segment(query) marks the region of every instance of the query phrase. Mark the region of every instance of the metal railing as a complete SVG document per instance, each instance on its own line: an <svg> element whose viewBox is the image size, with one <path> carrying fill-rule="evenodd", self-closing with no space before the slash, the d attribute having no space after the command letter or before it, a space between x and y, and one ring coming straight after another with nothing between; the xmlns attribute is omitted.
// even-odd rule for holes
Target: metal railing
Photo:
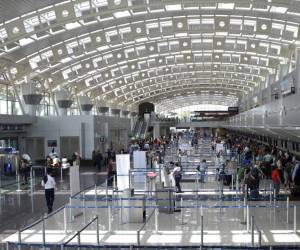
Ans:
<svg viewBox="0 0 300 250"><path fill-rule="evenodd" d="M99 221L98 216L95 216L93 219L78 231L69 239L65 242L66 243L61 244L61 250L64 250L68 245L71 241L77 237L77 245L75 246L81 246L81 233L91 225L95 222L96 222L96 242L97 246L100 246L99 228Z"/></svg>

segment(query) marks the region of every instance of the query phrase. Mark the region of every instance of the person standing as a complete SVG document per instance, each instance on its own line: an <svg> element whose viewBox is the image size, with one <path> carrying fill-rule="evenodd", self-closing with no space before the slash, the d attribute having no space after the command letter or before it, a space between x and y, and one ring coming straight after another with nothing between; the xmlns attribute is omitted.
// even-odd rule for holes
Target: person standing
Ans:
<svg viewBox="0 0 300 250"><path fill-rule="evenodd" d="M175 180L176 192L176 193L180 193L182 192L180 184L180 182L182 178L182 170L178 162L177 164L176 162L175 167L173 170L173 176Z"/></svg>
<svg viewBox="0 0 300 250"><path fill-rule="evenodd" d="M279 168L281 163L278 162L280 161L278 161L274 170L272 171L271 176L273 184L274 190L276 195L278 195L280 190L280 185L281 181L280 174L280 170Z"/></svg>
<svg viewBox="0 0 300 250"><path fill-rule="evenodd" d="M54 179L52 176L52 171L49 167L47 170L47 175L45 175L42 181L42 186L44 187L45 191L45 196L48 210L48 214L50 214L53 210L53 206L55 195L55 188L56 184Z"/></svg>

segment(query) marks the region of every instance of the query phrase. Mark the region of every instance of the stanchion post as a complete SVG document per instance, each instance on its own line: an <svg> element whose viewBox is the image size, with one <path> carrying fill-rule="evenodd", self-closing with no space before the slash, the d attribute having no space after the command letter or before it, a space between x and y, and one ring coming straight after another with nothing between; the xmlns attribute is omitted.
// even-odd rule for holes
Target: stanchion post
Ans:
<svg viewBox="0 0 300 250"><path fill-rule="evenodd" d="M181 196L181 223L183 226L184 222L183 209L183 199Z"/></svg>
<svg viewBox="0 0 300 250"><path fill-rule="evenodd" d="M137 246L140 246L140 232L138 229L137 234Z"/></svg>
<svg viewBox="0 0 300 250"><path fill-rule="evenodd" d="M105 194L106 202L106 206L108 206L108 178L106 181L106 190Z"/></svg>
<svg viewBox="0 0 300 250"><path fill-rule="evenodd" d="M201 203L201 208L200 213L201 211L201 216L203 216L203 205Z"/></svg>
<svg viewBox="0 0 300 250"><path fill-rule="evenodd" d="M131 171L129 168L128 174L129 188L130 190L131 188Z"/></svg>
<svg viewBox="0 0 300 250"><path fill-rule="evenodd" d="M243 203L244 207L243 205L244 209L244 222L246 222L247 218L246 205L246 196L244 196L244 205Z"/></svg>
<svg viewBox="0 0 300 250"><path fill-rule="evenodd" d="M94 188L95 194L95 199L94 197L95 201L95 208L97 211L97 186L95 183L95 190Z"/></svg>
<svg viewBox="0 0 300 250"><path fill-rule="evenodd" d="M296 209L296 205L294 205L294 223L293 228L294 226L293 230L295 234L297 231L297 216L296 211L297 213Z"/></svg>
<svg viewBox="0 0 300 250"><path fill-rule="evenodd" d="M31 195L33 195L33 178L32 167L30 167L30 187Z"/></svg>
<svg viewBox="0 0 300 250"><path fill-rule="evenodd" d="M99 218L100 217L96 216L96 231L97 237L96 235L97 242L98 247L100 245L99 230Z"/></svg>
<svg viewBox="0 0 300 250"><path fill-rule="evenodd" d="M161 168L161 164L159 164L159 183L161 186L162 182L162 173L160 172L162 172Z"/></svg>
<svg viewBox="0 0 300 250"><path fill-rule="evenodd" d="M237 198L239 187L238 173L237 175L236 173L236 198Z"/></svg>
<svg viewBox="0 0 300 250"><path fill-rule="evenodd" d="M251 216L251 244L253 248L254 246L254 216Z"/></svg>
<svg viewBox="0 0 300 250"><path fill-rule="evenodd" d="M86 204L85 197L85 192L83 192L83 199L82 204L83 202L83 207L84 217L86 214L86 207L85 204L86 206L85 202Z"/></svg>
<svg viewBox="0 0 300 250"><path fill-rule="evenodd" d="M113 189L116 190L116 176L114 174L113 179Z"/></svg>
<svg viewBox="0 0 300 250"><path fill-rule="evenodd" d="M108 206L108 230L110 233L112 228L111 221L111 206Z"/></svg>
<svg viewBox="0 0 300 250"><path fill-rule="evenodd" d="M288 225L289 221L289 209L290 203L289 196L287 196L287 200L286 209L287 209L286 216L286 222Z"/></svg>
<svg viewBox="0 0 300 250"><path fill-rule="evenodd" d="M79 248L80 248L81 242L80 236L80 232L78 230L77 235L77 243Z"/></svg>
<svg viewBox="0 0 300 250"><path fill-rule="evenodd" d="M67 232L67 210L65 206L64 208L64 229L65 235Z"/></svg>
<svg viewBox="0 0 300 250"><path fill-rule="evenodd" d="M20 180L20 173L18 173L17 178L17 184L18 190L16 191L20 192L21 191Z"/></svg>
<svg viewBox="0 0 300 250"><path fill-rule="evenodd" d="M155 208L155 232L157 235L158 231L158 208Z"/></svg>
<svg viewBox="0 0 300 250"><path fill-rule="evenodd" d="M262 238L262 234L260 230L258 232L258 247L261 248Z"/></svg>
<svg viewBox="0 0 300 250"><path fill-rule="evenodd" d="M121 208L120 213L120 219L122 224L123 222L123 200L121 196L120 201L121 205L120 203L120 210Z"/></svg>
<svg viewBox="0 0 300 250"><path fill-rule="evenodd" d="M201 236L200 245L200 249L203 249L204 243L204 231L203 228L204 230L203 223L204 225L203 219L203 215L201 215Z"/></svg>
<svg viewBox="0 0 300 250"><path fill-rule="evenodd" d="M72 199L70 196L69 201L69 208L70 218L70 222L72 222Z"/></svg>
<svg viewBox="0 0 300 250"><path fill-rule="evenodd" d="M42 240L44 249L45 249L46 241L45 226L45 220L43 217L42 222Z"/></svg>
<svg viewBox="0 0 300 250"><path fill-rule="evenodd" d="M233 192L234 189L234 180L233 182L234 178L234 174L232 174L231 177L232 177L231 180L231 188Z"/></svg>
<svg viewBox="0 0 300 250"><path fill-rule="evenodd" d="M63 182L63 169L64 168L60 167L60 171L61 169L60 174L60 182Z"/></svg>
<svg viewBox="0 0 300 250"><path fill-rule="evenodd" d="M18 249L21 249L21 242L22 244L21 237L21 232L19 229L18 234ZM8 248L7 247L7 249L8 249Z"/></svg>
<svg viewBox="0 0 300 250"><path fill-rule="evenodd" d="M272 202L272 184L270 184L270 196L269 194L270 202L270 206Z"/></svg>
<svg viewBox="0 0 300 250"><path fill-rule="evenodd" d="M246 219L247 232L249 232L249 225L250 227L249 222L249 205L247 205L247 221Z"/></svg>

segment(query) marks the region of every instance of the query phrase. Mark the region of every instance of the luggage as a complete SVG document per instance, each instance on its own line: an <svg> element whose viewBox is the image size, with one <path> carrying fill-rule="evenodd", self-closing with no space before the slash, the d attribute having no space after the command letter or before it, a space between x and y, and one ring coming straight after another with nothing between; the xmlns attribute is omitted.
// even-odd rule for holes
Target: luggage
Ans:
<svg viewBox="0 0 300 250"><path fill-rule="evenodd" d="M231 184L232 180L232 175L224 175L223 180L223 185L228 186Z"/></svg>

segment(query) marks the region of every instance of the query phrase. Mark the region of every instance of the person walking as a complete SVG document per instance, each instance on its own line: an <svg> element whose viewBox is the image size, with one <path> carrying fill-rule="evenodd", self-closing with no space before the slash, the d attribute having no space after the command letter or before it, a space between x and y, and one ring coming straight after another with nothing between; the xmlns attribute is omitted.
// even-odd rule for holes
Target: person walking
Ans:
<svg viewBox="0 0 300 250"><path fill-rule="evenodd" d="M48 168L47 171L47 175L45 175L42 181L42 186L44 187L45 191L45 196L48 210L48 214L50 214L53 210L53 206L55 195L55 187L56 185L55 180L52 176L52 169Z"/></svg>

